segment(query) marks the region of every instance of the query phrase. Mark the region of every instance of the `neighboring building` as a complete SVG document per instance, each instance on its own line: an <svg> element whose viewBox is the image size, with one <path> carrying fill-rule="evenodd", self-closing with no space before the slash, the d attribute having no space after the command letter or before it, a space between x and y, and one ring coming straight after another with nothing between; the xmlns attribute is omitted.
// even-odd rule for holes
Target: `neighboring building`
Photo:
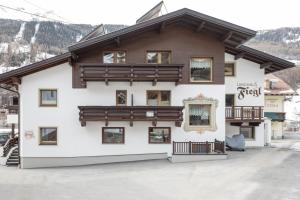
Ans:
<svg viewBox="0 0 300 200"><path fill-rule="evenodd" d="M20 160L22 168L77 165L138 160L170 158L173 162L225 158L224 145L225 136L242 133L247 137L247 146L263 146L263 118L264 99L263 90L264 74L295 66L292 63L241 45L255 36L256 32L188 9L182 9L177 11L152 19L103 35L96 35L71 46L67 53L5 73L0 75L0 83L5 83L7 87L17 85L20 96Z"/></svg>
<svg viewBox="0 0 300 200"><path fill-rule="evenodd" d="M295 95L297 95L296 91L293 90L286 82L272 74L269 74L265 76L265 84L264 88L265 100L265 117L271 119L272 135L272 139L282 139L283 137L283 128L284 122L286 118L285 115L286 115L284 107L285 101Z"/></svg>

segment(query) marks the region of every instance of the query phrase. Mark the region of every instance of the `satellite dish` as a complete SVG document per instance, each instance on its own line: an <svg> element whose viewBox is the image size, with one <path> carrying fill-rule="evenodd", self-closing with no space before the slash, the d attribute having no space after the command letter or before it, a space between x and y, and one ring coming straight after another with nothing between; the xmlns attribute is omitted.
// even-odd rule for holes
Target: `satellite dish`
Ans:
<svg viewBox="0 0 300 200"><path fill-rule="evenodd" d="M164 2L162 1L159 3L151 9L136 21L136 23L140 23L154 18L159 17L162 11L162 7L164 4Z"/></svg>

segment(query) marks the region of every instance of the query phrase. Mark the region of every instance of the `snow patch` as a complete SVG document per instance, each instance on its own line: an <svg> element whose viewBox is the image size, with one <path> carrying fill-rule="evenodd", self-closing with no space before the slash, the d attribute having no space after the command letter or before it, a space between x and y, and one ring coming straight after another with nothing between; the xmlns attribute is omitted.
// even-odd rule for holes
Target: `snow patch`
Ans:
<svg viewBox="0 0 300 200"><path fill-rule="evenodd" d="M23 22L20 27L20 29L18 33L17 34L14 39L16 40L14 41L19 41L23 38L23 34L25 29L26 22Z"/></svg>
<svg viewBox="0 0 300 200"><path fill-rule="evenodd" d="M0 53L7 53L9 44L7 43L0 43Z"/></svg>
<svg viewBox="0 0 300 200"><path fill-rule="evenodd" d="M77 35L76 36L76 42L80 41L82 39L83 35L81 34Z"/></svg>
<svg viewBox="0 0 300 200"><path fill-rule="evenodd" d="M35 31L33 37L32 37L30 42L31 44L35 43L36 39L36 36L39 29L40 23L37 23L35 26Z"/></svg>
<svg viewBox="0 0 300 200"><path fill-rule="evenodd" d="M13 52L24 53L29 53L31 49L30 45L22 45L18 46L18 48Z"/></svg>
<svg viewBox="0 0 300 200"><path fill-rule="evenodd" d="M42 53L38 53L36 56L36 62L39 61L50 58L56 56L54 54L50 54L45 52L40 52Z"/></svg>

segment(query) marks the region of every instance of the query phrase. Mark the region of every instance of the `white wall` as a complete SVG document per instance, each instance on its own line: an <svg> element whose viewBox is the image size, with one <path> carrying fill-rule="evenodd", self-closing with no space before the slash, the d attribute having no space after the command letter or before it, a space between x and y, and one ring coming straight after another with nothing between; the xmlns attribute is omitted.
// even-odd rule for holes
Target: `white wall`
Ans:
<svg viewBox="0 0 300 200"><path fill-rule="evenodd" d="M267 96L266 94L265 99L265 110L263 111L268 112L284 112L284 98L286 97L282 96Z"/></svg>
<svg viewBox="0 0 300 200"><path fill-rule="evenodd" d="M234 60L234 56L229 54L225 54L225 62L235 62L235 76L231 77L225 75L225 88L226 94L235 94L235 106L264 106L264 69L260 69L260 65L251 61L243 59ZM238 83L253 83L257 84L257 88L261 88L262 95L256 97L252 95L246 95L244 99L241 100L237 98L238 94L237 88ZM246 146L264 146L264 126L262 122L259 126L255 127L255 140L246 140ZM239 127L235 126L231 126L230 123L226 123L226 136L231 136L239 133ZM254 86L250 88L255 88Z"/></svg>
<svg viewBox="0 0 300 200"><path fill-rule="evenodd" d="M115 105L115 91L120 90L127 89L128 97L128 102L130 102L130 95L134 94L134 105L146 105L146 90L171 90L171 104L174 106L183 106L183 100L192 97L202 94L207 97L212 97L219 100L216 119L218 128L216 132L206 132L201 134L194 132L185 133L181 127L175 127L174 122L158 122L158 126L170 126L172 130L172 141L213 141L214 139L225 140L225 121L224 108L225 104L224 99L225 89L225 85L198 85L196 84L175 86L175 83L158 83L155 87L150 83L134 83L130 88L129 83L115 82L110 82L108 87L102 82L87 83L87 88L81 89L72 89L72 77L71 68L67 63L62 65L45 70L23 77L20 87L21 98L20 102L21 110L21 157L62 157L85 156L108 155L154 153L168 152L171 155L172 149L171 144L148 144L148 127L152 126L150 122L134 122L133 128L129 126L129 122L110 122L109 126L125 126L125 144L102 144L101 137L101 129L105 124L102 122L88 122L86 127L80 127L78 106L99 105L106 106ZM58 146L51 146L39 145L38 128L44 126L58 126ZM39 102L38 92L40 88L58 88L58 107L39 107ZM35 138L29 139L24 137L26 131L32 131Z"/></svg>

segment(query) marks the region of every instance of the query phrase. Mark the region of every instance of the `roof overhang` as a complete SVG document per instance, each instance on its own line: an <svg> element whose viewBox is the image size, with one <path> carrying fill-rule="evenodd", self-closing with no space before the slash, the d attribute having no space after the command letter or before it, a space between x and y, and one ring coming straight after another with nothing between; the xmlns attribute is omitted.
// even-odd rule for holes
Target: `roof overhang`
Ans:
<svg viewBox="0 0 300 200"><path fill-rule="evenodd" d="M78 52L83 51L87 48L91 48L103 43L106 44L112 42L119 41L125 38L131 37L150 30L161 30L166 26L172 23L184 23L189 25L193 27L196 32L212 32L215 36L220 38L226 45L233 47L237 47L244 43L256 35L256 31L251 30L231 23L206 15L186 8L180 10L136 24L128 27L105 35L92 38L75 44L69 47L69 52Z"/></svg>
<svg viewBox="0 0 300 200"><path fill-rule="evenodd" d="M71 58L71 53L68 52L57 56L52 57L48 59L25 66L2 74L0 74L0 83L9 84L15 83L20 81L20 77L28 75L45 69L64 63L69 61L69 58Z"/></svg>
<svg viewBox="0 0 300 200"><path fill-rule="evenodd" d="M242 45L243 46L237 47L239 48L234 48L230 46L226 46L225 48L225 52L234 55L236 60L241 58L249 60L254 62L260 64L260 67L265 69L265 74L273 73L274 72L293 67L295 67L295 64L286 60L276 57L261 51Z"/></svg>

